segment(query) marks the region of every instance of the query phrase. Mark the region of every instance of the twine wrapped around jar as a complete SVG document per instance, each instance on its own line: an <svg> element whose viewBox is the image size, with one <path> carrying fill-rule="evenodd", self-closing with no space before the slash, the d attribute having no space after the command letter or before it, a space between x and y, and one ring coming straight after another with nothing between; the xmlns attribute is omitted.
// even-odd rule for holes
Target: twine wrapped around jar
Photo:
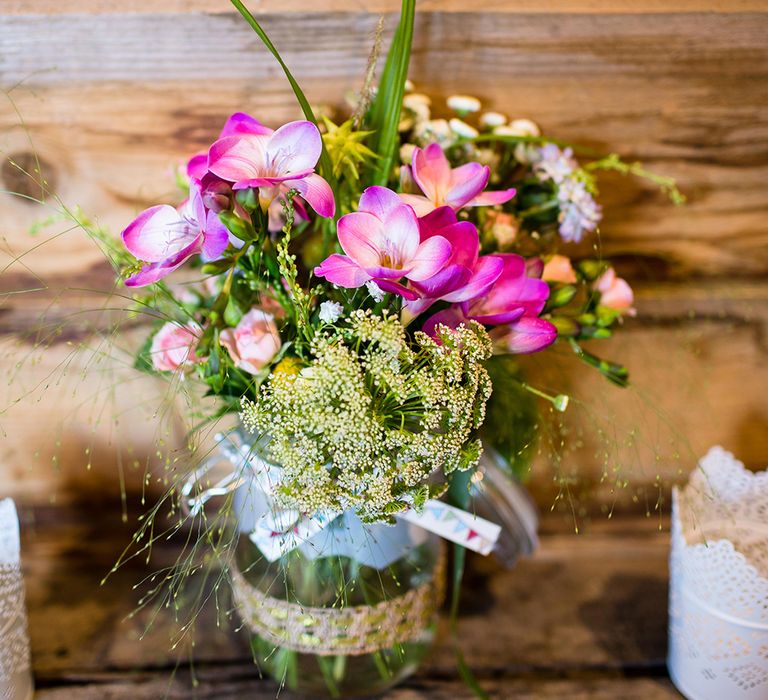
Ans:
<svg viewBox="0 0 768 700"><path fill-rule="evenodd" d="M768 472L752 473L723 448L715 447L703 458L686 487L673 492L669 641L668 665L671 677L680 691L691 700L765 700L768 696Z"/></svg>
<svg viewBox="0 0 768 700"><path fill-rule="evenodd" d="M23 580L20 565L20 548L18 518L13 501L9 499L0 501L0 697L4 700L31 700L33 693Z"/></svg>
<svg viewBox="0 0 768 700"><path fill-rule="evenodd" d="M251 632L281 647L294 651L319 655L362 655L389 648L415 639L433 622L444 596L446 555L444 547L429 580L401 595L370 605L322 607L310 607L270 596L249 583L236 567L231 568L233 592L239 615Z"/></svg>

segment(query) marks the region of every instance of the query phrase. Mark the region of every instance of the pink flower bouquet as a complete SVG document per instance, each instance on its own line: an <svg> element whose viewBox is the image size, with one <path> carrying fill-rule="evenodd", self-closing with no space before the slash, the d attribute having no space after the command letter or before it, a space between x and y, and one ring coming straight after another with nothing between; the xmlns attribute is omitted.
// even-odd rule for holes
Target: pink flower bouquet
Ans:
<svg viewBox="0 0 768 700"><path fill-rule="evenodd" d="M557 343L620 386L627 384L627 370L585 351L582 342L609 337L635 309L632 290L609 263L580 255L601 221L596 175L606 169L645 174L613 156L579 165L571 148L549 141L532 121L483 111L479 99L454 94L442 111L406 81L414 16L413 0L405 0L399 26L376 88L373 60L351 115L316 114L283 64L305 118L271 128L245 113L232 113L205 151L192 153L184 170L182 203L160 203L142 212L122 232L125 285L160 319L138 356L140 368L163 376L201 384L212 399L211 417L240 414L241 428L220 438L222 455L234 465L231 474L211 490L204 476L211 464L197 465L179 493L192 518L203 515L204 550L222 542L208 498L228 494L237 525L226 555L238 609L253 634L255 658L279 680L315 695L380 690L412 671L426 646L441 586L440 538L488 554L499 528L466 512L472 491L484 474L484 448L510 473L533 438L516 439L515 406L531 393L565 411L568 396L551 396L523 382L509 356L542 352ZM261 26L238 0L232 2L277 57ZM325 610L336 595L349 608L339 617ZM262 584L283 575L284 594ZM671 182L656 178L673 198L681 198ZM368 674L377 680L369 686L358 680ZM377 543L361 554L360 542Z"/></svg>

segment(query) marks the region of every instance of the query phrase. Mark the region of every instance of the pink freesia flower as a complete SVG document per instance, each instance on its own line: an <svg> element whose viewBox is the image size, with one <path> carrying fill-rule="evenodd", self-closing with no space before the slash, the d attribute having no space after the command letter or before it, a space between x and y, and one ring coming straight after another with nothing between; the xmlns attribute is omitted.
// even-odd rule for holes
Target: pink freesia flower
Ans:
<svg viewBox="0 0 768 700"><path fill-rule="evenodd" d="M599 304L604 307L614 310L627 313L632 316L636 315L636 310L632 307L634 302L634 297L633 292L630 286L624 279L617 277L614 269L610 266L595 282L595 288L600 294L600 299Z"/></svg>
<svg viewBox="0 0 768 700"><path fill-rule="evenodd" d="M169 205L157 205L142 212L122 233L122 239L129 252L139 260L150 263L125 281L126 287L145 286L165 277L194 255L199 254L206 260L213 260L223 252L229 241L228 232L215 214L205 209L199 192L193 184L190 188L189 197L178 210Z"/></svg>
<svg viewBox="0 0 768 700"><path fill-rule="evenodd" d="M542 279L549 282L556 282L568 284L573 284L577 282L577 277L570 260L567 256L559 255L553 255L546 263L543 268Z"/></svg>
<svg viewBox="0 0 768 700"><path fill-rule="evenodd" d="M226 329L220 333L220 344L226 348L237 367L251 374L257 374L277 353L281 346L280 337L272 315L259 308L254 308L242 317L236 328L232 329Z"/></svg>
<svg viewBox="0 0 768 700"><path fill-rule="evenodd" d="M421 240L424 241L439 235L450 242L452 250L451 255L442 270L424 281L411 283L411 287L419 293L420 298L408 303L408 311L415 316L421 313L438 300L453 302L462 302L484 295L501 274L504 262L497 256L479 256L479 237L477 229L471 222L457 220L455 212L451 208L446 206L434 210L419 220Z"/></svg>
<svg viewBox="0 0 768 700"><path fill-rule="evenodd" d="M316 126L307 121L296 121L284 125L274 132L260 125L259 132L244 130L225 136L214 143L208 152L207 169L216 176L233 184L233 189L258 188L261 206L265 212L274 199L292 189L296 189L318 214L325 217L332 217L336 209L332 191L326 180L313 171L322 152L322 138Z"/></svg>
<svg viewBox="0 0 768 700"><path fill-rule="evenodd" d="M549 288L546 282L527 274L526 260L517 254L499 254L491 256L501 259L503 267L500 276L487 292L477 298L454 305L433 315L424 323L423 331L434 337L436 325L441 324L454 328L468 320L474 320L484 324L503 326L493 332L499 337L506 337L507 352L525 353L538 351L554 342L557 334L554 326L548 321L538 318L549 295Z"/></svg>
<svg viewBox="0 0 768 700"><path fill-rule="evenodd" d="M399 294L407 299L415 299L420 295L399 282L403 277L415 283L424 282L441 271L452 255L452 244L442 235L433 235L421 241L418 219L412 208L401 201L397 194L387 188L375 186L366 189L361 196L358 211L342 216L338 223L338 238L345 255L333 254L314 269L314 273L341 287L357 288L372 280L383 290Z"/></svg>
<svg viewBox="0 0 768 700"><path fill-rule="evenodd" d="M432 143L424 149L414 148L412 163L412 177L424 195L400 194L402 200L411 205L420 217L436 208L447 205L455 210L470 206L485 206L501 204L510 200L515 194L515 188L499 191L483 192L490 178L490 168L475 162L468 163L453 169L439 144Z"/></svg>
<svg viewBox="0 0 768 700"><path fill-rule="evenodd" d="M261 135L270 135L274 131L267 127L251 116L240 112L231 115L227 120L219 135L218 139L244 134ZM201 181L208 172L208 152L195 154L188 162L187 167L187 175L192 179Z"/></svg>
<svg viewBox="0 0 768 700"><path fill-rule="evenodd" d="M172 322L163 325L153 338L150 349L150 357L154 369L158 371L175 371L186 368L200 360L194 352L201 332L199 327L195 324L183 326Z"/></svg>

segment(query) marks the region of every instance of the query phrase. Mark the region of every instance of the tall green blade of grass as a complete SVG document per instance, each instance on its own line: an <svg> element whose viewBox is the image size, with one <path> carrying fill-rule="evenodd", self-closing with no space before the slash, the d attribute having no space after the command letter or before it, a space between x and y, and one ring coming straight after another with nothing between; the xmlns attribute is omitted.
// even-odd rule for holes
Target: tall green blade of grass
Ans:
<svg viewBox="0 0 768 700"><path fill-rule="evenodd" d="M318 125L313 111L306 97L276 48L269 38L266 32L241 0L230 0L233 5L248 23L280 65L291 86L306 119ZM322 175L331 186L336 195L336 183L333 173L332 165L324 144L320 159L320 171Z"/></svg>
<svg viewBox="0 0 768 700"><path fill-rule="evenodd" d="M416 0L403 0L399 23L389 50L375 100L371 106L370 120L366 127L374 131L372 148L380 157L372 176L372 184L383 186L387 184L397 148L398 129L412 46Z"/></svg>

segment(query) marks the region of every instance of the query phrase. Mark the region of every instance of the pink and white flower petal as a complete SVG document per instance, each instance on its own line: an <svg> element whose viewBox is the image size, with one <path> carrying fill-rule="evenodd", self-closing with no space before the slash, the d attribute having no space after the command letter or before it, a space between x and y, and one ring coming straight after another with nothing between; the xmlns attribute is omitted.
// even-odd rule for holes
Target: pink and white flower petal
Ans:
<svg viewBox="0 0 768 700"><path fill-rule="evenodd" d="M458 167L452 170L449 190L445 193L444 202L455 209L459 209L478 196L487 185L490 175L490 168L475 162L471 162Z"/></svg>
<svg viewBox="0 0 768 700"><path fill-rule="evenodd" d="M347 288L356 288L361 286L373 278L353 260L346 255L334 254L327 258L318 266L313 269L316 276L323 277L333 284Z"/></svg>
<svg viewBox="0 0 768 700"><path fill-rule="evenodd" d="M434 203L425 196L405 193L400 193L398 196L402 202L412 207L418 217L422 217L433 211L436 207Z"/></svg>
<svg viewBox="0 0 768 700"><path fill-rule="evenodd" d="M420 237L418 221L416 215L411 207L402 203L389 211L381 222L385 243L381 250L384 255L390 259L393 267L404 267L416 256L420 246Z"/></svg>
<svg viewBox="0 0 768 700"><path fill-rule="evenodd" d="M368 212L383 221L391 211L402 204L401 196L388 188L380 186L371 186L364 190L359 200L358 211Z"/></svg>
<svg viewBox="0 0 768 700"><path fill-rule="evenodd" d="M330 218L334 216L335 212L335 202L332 189L328 183L319 174L311 173L299 179L287 181L283 184L290 189L296 189L317 214L326 218Z"/></svg>
<svg viewBox="0 0 768 700"><path fill-rule="evenodd" d="M382 223L376 216L367 212L358 211L342 216L339 220L337 226L337 235L343 251L363 267L372 267L380 265L382 251L386 249L388 242Z"/></svg>
<svg viewBox="0 0 768 700"><path fill-rule="evenodd" d="M425 280L439 272L444 266L451 256L452 249L450 242L441 236L433 236L419 245L415 254L408 262L409 269L406 276L411 280L417 282Z"/></svg>
<svg viewBox="0 0 768 700"><path fill-rule="evenodd" d="M186 172L190 179L198 180L198 181L202 179L208 171L207 162L208 164L208 158L207 153L200 153L190 158L187 164Z"/></svg>
<svg viewBox="0 0 768 700"><path fill-rule="evenodd" d="M464 265L456 264L450 264L430 277L420 282L414 282L413 286L424 296L431 299L431 303L438 299L445 298L453 291L464 288L470 280L472 276L472 270ZM418 314L428 306L421 305Z"/></svg>
<svg viewBox="0 0 768 700"><path fill-rule="evenodd" d="M199 231L190 226L189 222L185 221L176 209L168 205L156 205L142 212L122 233L122 240L127 250L138 259L149 262L159 262L174 255L188 246L199 235Z"/></svg>
<svg viewBox="0 0 768 700"><path fill-rule="evenodd" d="M218 140L210 147L208 154L208 169L216 175L230 182L240 182L267 176L266 149L270 137L266 135L244 134L245 135L228 136Z"/></svg>
<svg viewBox="0 0 768 700"><path fill-rule="evenodd" d="M269 135L273 133L272 129L264 125L250 115L240 112L236 112L228 118L219 136L220 139L230 136L242 134Z"/></svg>
<svg viewBox="0 0 768 700"><path fill-rule="evenodd" d="M319 131L315 125L308 121L295 121L286 124L277 129L271 136L266 146L266 166L270 173L285 175L295 174L313 170L319 159L322 149L322 138Z"/></svg>
<svg viewBox="0 0 768 700"><path fill-rule="evenodd" d="M503 261L496 256L491 255L479 257L473 268L471 276L465 285L443 296L444 300L458 303L485 296L500 277L504 266Z"/></svg>
<svg viewBox="0 0 768 700"><path fill-rule="evenodd" d="M516 194L516 188L509 188L509 189L497 191L490 191L482 192L466 204L466 206L492 206L504 204L512 199Z"/></svg>
<svg viewBox="0 0 768 700"><path fill-rule="evenodd" d="M209 210L207 215L205 231L204 232L201 250L201 257L207 262L219 258L226 248L229 243L229 232L221 222L217 214Z"/></svg>
<svg viewBox="0 0 768 700"><path fill-rule="evenodd" d="M170 274L179 267L190 257L200 252L202 243L202 235L199 235L189 246L168 259L146 265L137 273L126 279L124 284L128 287L137 287L146 286L156 282Z"/></svg>
<svg viewBox="0 0 768 700"><path fill-rule="evenodd" d="M426 197L434 203L443 203L445 195L451 187L451 168L449 162L442 149L438 144L432 143L424 149L416 148L413 155L412 168L413 178Z"/></svg>

